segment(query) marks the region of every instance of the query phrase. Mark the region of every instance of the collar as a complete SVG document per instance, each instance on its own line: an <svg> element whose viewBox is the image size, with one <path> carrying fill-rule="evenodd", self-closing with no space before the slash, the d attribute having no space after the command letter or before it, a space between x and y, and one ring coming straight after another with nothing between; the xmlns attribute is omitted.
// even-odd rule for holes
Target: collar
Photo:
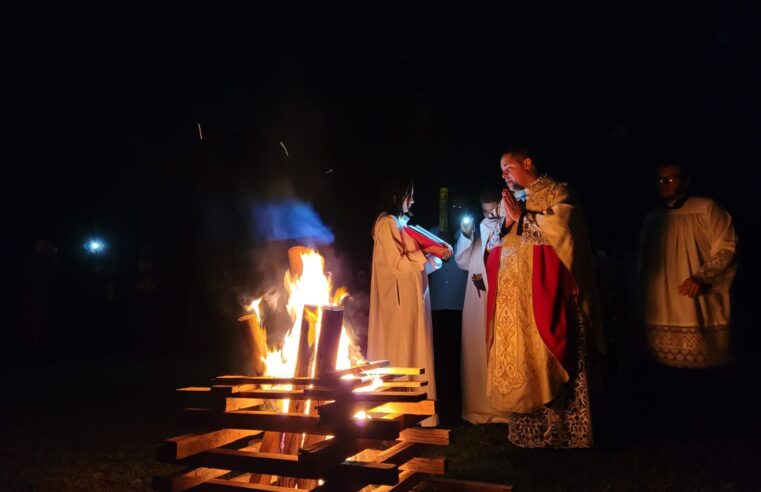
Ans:
<svg viewBox="0 0 761 492"><path fill-rule="evenodd" d="M545 188L551 184L548 176L545 174L540 176L533 182L524 188L527 197L531 195L531 194L536 193L540 190Z"/></svg>
<svg viewBox="0 0 761 492"><path fill-rule="evenodd" d="M663 205L664 210L672 210L681 208L684 204L689 198L689 194L684 194L683 196L679 198L675 201L671 203L667 203Z"/></svg>

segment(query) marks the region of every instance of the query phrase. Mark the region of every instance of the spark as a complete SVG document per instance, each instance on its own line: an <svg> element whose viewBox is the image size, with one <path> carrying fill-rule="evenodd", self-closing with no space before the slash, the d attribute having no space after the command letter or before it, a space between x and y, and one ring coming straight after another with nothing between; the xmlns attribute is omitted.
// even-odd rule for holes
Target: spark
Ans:
<svg viewBox="0 0 761 492"><path fill-rule="evenodd" d="M284 150L287 158L289 155L288 151L286 147L282 141L279 142L281 146Z"/></svg>

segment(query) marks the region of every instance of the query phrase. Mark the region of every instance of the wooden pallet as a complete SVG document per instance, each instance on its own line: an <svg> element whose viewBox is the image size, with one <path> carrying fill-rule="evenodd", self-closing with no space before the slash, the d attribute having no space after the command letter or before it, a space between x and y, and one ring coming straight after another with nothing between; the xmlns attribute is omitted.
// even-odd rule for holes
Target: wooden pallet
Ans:
<svg viewBox="0 0 761 492"><path fill-rule="evenodd" d="M235 491L244 490L283 491L306 490L362 490L395 491L409 490L429 477L446 473L446 458L420 458L421 453L431 445L448 445L450 430L420 427L418 423L437 413L435 402L427 399L422 369L389 367L388 361L377 361L340 371L327 372L313 378L297 377L289 378L237 376L219 376L210 387L179 388L178 392L187 402L180 414L184 421L197 428L198 432L168 439L158 448L157 457L162 461L182 465L182 469L170 475L153 477L154 490L177 492L188 490ZM288 398L293 405L310 400L317 405L306 413L301 405L298 410L285 413L263 409L267 403ZM357 392L374 377L382 384L373 391ZM265 389L276 384L292 384L292 390ZM366 412L367 418L354 417L360 411Z"/></svg>

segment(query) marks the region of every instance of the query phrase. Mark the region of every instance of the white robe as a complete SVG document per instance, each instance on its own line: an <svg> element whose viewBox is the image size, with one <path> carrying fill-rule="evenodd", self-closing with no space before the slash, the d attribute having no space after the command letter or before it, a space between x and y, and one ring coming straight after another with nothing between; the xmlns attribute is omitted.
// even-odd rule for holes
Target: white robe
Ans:
<svg viewBox="0 0 761 492"><path fill-rule="evenodd" d="M733 229L731 216L711 198L690 197L677 209L658 208L650 212L644 222L641 235L640 282L647 342L656 360L665 365L690 368L709 367L732 362L729 332L730 318L730 298L729 291L735 272L734 265L737 237ZM678 287L690 276L698 277L710 286L707 291L693 298L679 294Z"/></svg>
<svg viewBox="0 0 761 492"><path fill-rule="evenodd" d="M486 310L488 284L484 259L484 244L481 238L488 238L490 231L489 223L499 228L499 220L484 219L480 225L480 235L471 240L461 234L457 244L455 258L458 267L468 272L462 318L461 371L462 401L462 418L473 424L507 422L506 413L495 409L490 405L486 393L487 366L485 337L486 319ZM487 291L478 291L472 280L473 274L481 274Z"/></svg>
<svg viewBox="0 0 761 492"><path fill-rule="evenodd" d="M388 359L392 366L424 368L428 384L425 388L429 399L436 399L431 308L427 272L442 265L439 259L428 260L414 239L402 230L406 222L406 216L401 219L386 214L377 220L373 232L374 242L368 327L368 360ZM437 425L438 418L428 418L421 425Z"/></svg>

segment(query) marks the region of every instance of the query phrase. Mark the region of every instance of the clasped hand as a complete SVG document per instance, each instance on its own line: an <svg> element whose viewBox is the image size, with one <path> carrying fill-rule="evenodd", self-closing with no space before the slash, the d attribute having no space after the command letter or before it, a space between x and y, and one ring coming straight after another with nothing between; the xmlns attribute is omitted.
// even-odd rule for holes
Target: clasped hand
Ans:
<svg viewBox="0 0 761 492"><path fill-rule="evenodd" d="M503 201L506 217L506 225L510 224L519 220L523 210L519 201L517 200L509 189L503 189L502 193Z"/></svg>

